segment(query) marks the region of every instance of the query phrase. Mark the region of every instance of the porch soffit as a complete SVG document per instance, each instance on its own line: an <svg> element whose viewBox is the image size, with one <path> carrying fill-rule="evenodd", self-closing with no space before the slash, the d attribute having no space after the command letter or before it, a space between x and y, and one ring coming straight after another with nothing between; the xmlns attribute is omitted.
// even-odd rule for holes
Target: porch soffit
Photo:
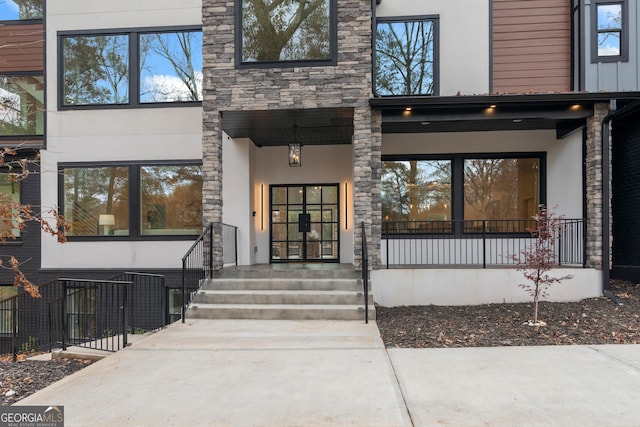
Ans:
<svg viewBox="0 0 640 427"><path fill-rule="evenodd" d="M414 97L378 98L370 100L371 107L382 111L382 133L420 133L522 130L555 129L559 139L584 125L587 118L592 116L594 103L606 103L611 99L616 99L619 106L640 98L640 92L625 92L623 93L583 93L523 95L497 95L418 98Z"/></svg>
<svg viewBox="0 0 640 427"><path fill-rule="evenodd" d="M286 145L295 142L305 145L318 145L351 144L354 131L353 119L355 114L353 108L319 108L317 109L293 109L238 111L225 111L221 112L222 129L232 138L250 138L257 147Z"/></svg>

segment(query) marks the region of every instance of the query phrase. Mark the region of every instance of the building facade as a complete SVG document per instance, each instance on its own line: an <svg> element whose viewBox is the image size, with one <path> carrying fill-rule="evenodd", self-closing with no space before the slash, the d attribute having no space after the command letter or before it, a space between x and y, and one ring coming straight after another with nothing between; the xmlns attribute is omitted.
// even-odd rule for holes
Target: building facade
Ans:
<svg viewBox="0 0 640 427"><path fill-rule="evenodd" d="M222 224L238 227L237 256L240 265L299 263L341 263L361 267L363 236L368 249L375 300L382 305L419 304L468 304L528 300L513 260L527 245L532 216L545 204L566 218L556 258L574 278L552 289L550 299L571 300L601 295L607 286L610 265L633 266L636 261L624 259L629 244L616 236L617 215L634 211L627 195L636 190L633 184L618 185L633 169L633 141L637 139L638 61L638 6L629 0L463 0L452 2L429 0L321 0L272 2L259 0L120 1L104 3L63 0L47 3L44 18L28 24L45 28L43 65L21 65L18 75L39 74L46 84L46 122L28 137L42 149L42 171L34 195L42 206L58 206L71 226L64 246L44 234L20 240L23 248L37 247L40 281L64 275L103 277L126 270L162 273L178 286L181 258L205 225L214 224L214 268L224 268ZM25 29L27 24L13 19L11 24ZM17 70L2 70L9 77Z"/></svg>

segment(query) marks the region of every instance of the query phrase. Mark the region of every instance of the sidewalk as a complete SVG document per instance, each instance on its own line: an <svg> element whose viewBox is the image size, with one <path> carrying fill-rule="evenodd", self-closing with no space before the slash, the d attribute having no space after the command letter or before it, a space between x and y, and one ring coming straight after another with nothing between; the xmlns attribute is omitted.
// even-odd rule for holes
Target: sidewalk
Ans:
<svg viewBox="0 0 640 427"><path fill-rule="evenodd" d="M500 348L428 349L384 349L375 323L323 321L190 320L187 324L178 323L92 365L17 403L21 405L64 405L66 426L379 426L513 426L522 425L631 426L640 423L640 346L505 347Z"/></svg>

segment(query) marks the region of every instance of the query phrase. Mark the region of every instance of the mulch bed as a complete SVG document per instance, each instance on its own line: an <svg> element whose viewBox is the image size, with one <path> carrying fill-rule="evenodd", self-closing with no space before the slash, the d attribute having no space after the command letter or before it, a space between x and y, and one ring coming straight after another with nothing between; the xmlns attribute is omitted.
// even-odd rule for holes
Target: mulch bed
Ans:
<svg viewBox="0 0 640 427"><path fill-rule="evenodd" d="M376 307L376 321L386 346L404 348L475 347L561 345L630 344L640 344L640 285L624 281L611 280L611 289L622 305L617 304L608 298L604 297L569 303L555 303L542 301L539 306L539 319L546 322L548 326L534 327L524 324L533 317L533 303L513 304L509 303L472 306L405 306L390 308Z"/></svg>
<svg viewBox="0 0 640 427"><path fill-rule="evenodd" d="M25 360L27 356L30 356L34 354L20 354L17 362L12 362L12 356L5 355L0 357L0 406L8 406L69 375L89 365L93 361L85 360L51 360L45 361Z"/></svg>

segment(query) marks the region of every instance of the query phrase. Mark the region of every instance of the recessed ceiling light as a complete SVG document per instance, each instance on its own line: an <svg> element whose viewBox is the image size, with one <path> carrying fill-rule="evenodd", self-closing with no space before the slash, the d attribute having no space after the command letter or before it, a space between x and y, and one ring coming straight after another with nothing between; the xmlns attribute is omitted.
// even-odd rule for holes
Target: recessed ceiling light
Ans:
<svg viewBox="0 0 640 427"><path fill-rule="evenodd" d="M489 108L495 108L498 106L496 104L493 104L489 105Z"/></svg>
<svg viewBox="0 0 640 427"><path fill-rule="evenodd" d="M412 107L411 106L407 106L406 108L405 106L405 111L412 111Z"/></svg>
<svg viewBox="0 0 640 427"><path fill-rule="evenodd" d="M520 119L513 119L512 122L515 123L520 123L524 120Z"/></svg>
<svg viewBox="0 0 640 427"><path fill-rule="evenodd" d="M423 121L422 123L421 121L421 125L430 125L431 122L427 121Z"/></svg>

